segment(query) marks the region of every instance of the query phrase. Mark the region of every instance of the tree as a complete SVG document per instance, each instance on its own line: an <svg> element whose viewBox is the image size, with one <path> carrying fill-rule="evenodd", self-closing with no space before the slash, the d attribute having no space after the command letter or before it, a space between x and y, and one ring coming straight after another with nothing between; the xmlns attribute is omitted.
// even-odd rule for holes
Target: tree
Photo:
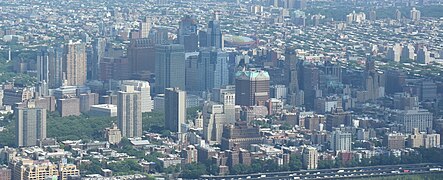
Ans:
<svg viewBox="0 0 443 180"><path fill-rule="evenodd" d="M297 155L291 155L290 158L289 167L291 171L296 171L301 169L302 165L301 156Z"/></svg>
<svg viewBox="0 0 443 180"><path fill-rule="evenodd" d="M180 177L190 179L198 179L201 175L206 174L207 174L206 167L202 164L194 163L190 163L192 164L187 164L183 167L183 171L181 172Z"/></svg>

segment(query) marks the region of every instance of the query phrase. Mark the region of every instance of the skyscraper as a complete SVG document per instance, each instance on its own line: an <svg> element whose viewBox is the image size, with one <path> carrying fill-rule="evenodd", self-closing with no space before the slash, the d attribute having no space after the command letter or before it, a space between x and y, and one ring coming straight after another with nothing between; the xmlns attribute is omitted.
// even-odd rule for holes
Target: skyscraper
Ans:
<svg viewBox="0 0 443 180"><path fill-rule="evenodd" d="M117 123L118 127L121 131L123 137L133 138L134 137L142 137L142 122L141 99L141 95L140 91L135 91L133 86L129 86L127 85L122 87L122 90L118 92L118 98L117 113L118 119Z"/></svg>
<svg viewBox="0 0 443 180"><path fill-rule="evenodd" d="M198 50L198 42L197 25L196 21L190 16L185 16L185 17L181 19L179 26L178 33L178 38L179 44L185 45L184 46L184 48L186 52L194 52Z"/></svg>
<svg viewBox="0 0 443 180"><path fill-rule="evenodd" d="M150 94L150 86L149 82L145 81L133 80L123 80L122 83L123 87L125 85L135 86L134 87L136 91L140 91L141 101L141 112L151 112L152 108L153 108L152 101Z"/></svg>
<svg viewBox="0 0 443 180"><path fill-rule="evenodd" d="M150 30L151 30L151 18L147 17L146 17L141 21L139 21L140 31L139 30L140 34L140 36L138 37L143 38L148 38Z"/></svg>
<svg viewBox="0 0 443 180"><path fill-rule="evenodd" d="M28 102L28 107L24 108L16 108L14 112L16 119L16 146L33 146L37 145L37 140L41 140L46 138L46 109L36 108L34 103Z"/></svg>
<svg viewBox="0 0 443 180"><path fill-rule="evenodd" d="M63 50L63 46L56 46L58 45L46 49L42 49L39 53L37 57L37 68L36 66L37 74L37 79L40 83L41 82L45 81L47 83L49 88L56 88L61 86L63 81L62 79L63 73L63 55L64 51Z"/></svg>
<svg viewBox="0 0 443 180"><path fill-rule="evenodd" d="M410 12L410 17L412 21L419 21L421 17L421 12L414 7Z"/></svg>
<svg viewBox="0 0 443 180"><path fill-rule="evenodd" d="M101 61L104 57L105 56L106 44L107 43L105 38L98 38L94 40L93 45L92 65L91 69L92 73L92 79L98 80L100 76L100 65Z"/></svg>
<svg viewBox="0 0 443 180"><path fill-rule="evenodd" d="M175 87L176 88L166 88L165 93L165 128L171 131L180 133L181 132L181 124L185 123L186 119L186 92L181 90L180 89Z"/></svg>
<svg viewBox="0 0 443 180"><path fill-rule="evenodd" d="M249 71L240 71L236 73L236 78L235 101L237 105L248 106L260 105L264 105L269 98L270 85L269 84L270 78L268 72L259 70L251 70Z"/></svg>
<svg viewBox="0 0 443 180"><path fill-rule="evenodd" d="M71 86L81 86L85 83L87 78L86 55L86 51L85 44L80 41L75 42L71 41L66 45L65 50L65 55L63 65L64 73L65 77L64 78L66 82L66 85Z"/></svg>
<svg viewBox="0 0 443 180"><path fill-rule="evenodd" d="M137 77L143 76L144 74L149 75L155 72L155 59L156 51L154 44L152 40L147 38L144 38L140 39L135 39L131 40L130 44L128 47L127 53L130 69L131 75ZM141 78L136 78L139 79Z"/></svg>
<svg viewBox="0 0 443 180"><path fill-rule="evenodd" d="M224 52L219 49L211 48L202 48L199 55L199 63L204 69L201 70L202 74L198 77L204 78L204 90L211 90L215 88L219 88L229 84L229 75L228 64L229 58L226 52Z"/></svg>
<svg viewBox="0 0 443 180"><path fill-rule="evenodd" d="M183 45L173 44L169 45L160 45L156 47L156 61L155 65L156 85L155 93L162 93L166 90L164 88L177 87L181 89L185 89L185 56L184 49Z"/></svg>
<svg viewBox="0 0 443 180"><path fill-rule="evenodd" d="M223 48L223 38L220 25L219 18L219 12L215 12L212 20L208 22L208 26L206 31L200 31L199 34L200 43L200 47L208 47Z"/></svg>

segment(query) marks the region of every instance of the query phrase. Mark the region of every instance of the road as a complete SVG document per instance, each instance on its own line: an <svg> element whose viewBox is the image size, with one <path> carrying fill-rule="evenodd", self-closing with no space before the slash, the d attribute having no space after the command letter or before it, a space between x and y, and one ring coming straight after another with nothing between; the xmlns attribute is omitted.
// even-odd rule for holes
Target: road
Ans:
<svg viewBox="0 0 443 180"><path fill-rule="evenodd" d="M223 180L246 179L276 179L280 180L299 179L336 179L357 178L368 177L387 176L409 174L420 174L434 172L438 172L443 170L443 166L439 164L427 163L422 164L393 165L362 167L343 168L335 169L311 170L292 171L284 172L278 172L262 173L239 175L213 176L205 175L201 176L200 180Z"/></svg>

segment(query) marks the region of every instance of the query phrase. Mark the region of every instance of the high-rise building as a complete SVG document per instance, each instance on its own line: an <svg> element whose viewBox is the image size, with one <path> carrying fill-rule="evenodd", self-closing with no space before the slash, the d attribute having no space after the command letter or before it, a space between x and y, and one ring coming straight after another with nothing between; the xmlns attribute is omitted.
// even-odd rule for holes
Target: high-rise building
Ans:
<svg viewBox="0 0 443 180"><path fill-rule="evenodd" d="M117 124L122 133L122 137L132 138L135 137L142 137L142 122L141 99L141 95L140 91L135 91L133 86L129 86L127 85L122 87L121 91L118 92L118 98L117 113L118 119Z"/></svg>
<svg viewBox="0 0 443 180"><path fill-rule="evenodd" d="M417 62L421 63L422 64L426 64L430 63L431 59L430 53L425 46L421 47L420 47L417 52Z"/></svg>
<svg viewBox="0 0 443 180"><path fill-rule="evenodd" d="M303 10L307 8L306 1L307 0L295 0L295 9L298 9Z"/></svg>
<svg viewBox="0 0 443 180"><path fill-rule="evenodd" d="M339 152L344 151L349 152L351 151L352 137L351 133L342 131L337 129L332 132L330 144L332 146L330 147L332 151Z"/></svg>
<svg viewBox="0 0 443 180"><path fill-rule="evenodd" d="M318 90L319 80L319 69L313 65L311 64L307 64L302 66L302 78L300 79L303 79L302 88L304 92L304 102L305 106L309 111L309 109L313 109L314 105L314 100L316 97L316 90Z"/></svg>
<svg viewBox="0 0 443 180"><path fill-rule="evenodd" d="M227 124L226 119L226 115L225 115L223 110L224 108L222 104L218 104L214 102L206 102L204 106L203 107L203 136L206 141L210 144L220 144L222 136L223 128L224 125Z"/></svg>
<svg viewBox="0 0 443 180"><path fill-rule="evenodd" d="M302 154L303 160L303 166L304 168L309 170L312 169L317 169L318 165L318 152L316 148L312 147L307 147L303 149L303 156Z"/></svg>
<svg viewBox="0 0 443 180"><path fill-rule="evenodd" d="M185 56L184 49L183 45L174 44L170 45L160 45L156 47L156 61L155 66L156 84L155 93L163 93L165 90L165 88L177 87L181 89L185 89Z"/></svg>
<svg viewBox="0 0 443 180"><path fill-rule="evenodd" d="M149 82L145 81L133 80L124 80L123 82L122 80L122 85L129 85L134 86L134 87L136 91L140 91L141 99L141 109L142 113L145 112L151 112L153 108L153 103L150 94L150 86Z"/></svg>
<svg viewBox="0 0 443 180"><path fill-rule="evenodd" d="M179 26L178 33L178 37L179 44L185 45L184 46L185 52L196 52L198 49L198 43L197 24L195 20L195 19L190 16L185 16L185 17L181 19Z"/></svg>
<svg viewBox="0 0 443 180"><path fill-rule="evenodd" d="M139 29L140 34L139 37L142 38L147 38L149 37L149 33L151 29L151 18L147 17L146 17L141 21L139 21L140 31Z"/></svg>
<svg viewBox="0 0 443 180"><path fill-rule="evenodd" d="M388 60L394 61L396 62L400 62L401 57L402 47L400 44L396 44L393 46L388 48L387 55L388 56L386 56Z"/></svg>
<svg viewBox="0 0 443 180"><path fill-rule="evenodd" d="M173 132L176 132L181 133L181 126L186 120L186 92L175 87L176 88L166 88L165 93L165 98L164 102L165 108L164 107L165 113L165 128Z"/></svg>
<svg viewBox="0 0 443 180"><path fill-rule="evenodd" d="M367 99L374 100L385 96L385 76L383 72L376 71L374 61L368 58L366 62L366 68L364 74L364 79L363 86L364 90L368 92L368 95Z"/></svg>
<svg viewBox="0 0 443 180"><path fill-rule="evenodd" d="M413 45L411 44L407 44L403 46L401 54L400 60L406 62L410 61L414 61L415 59L415 49Z"/></svg>
<svg viewBox="0 0 443 180"><path fill-rule="evenodd" d="M92 45L93 50L92 59L92 63L90 68L91 70L92 79L98 80L100 77L100 66L101 62L105 55L106 45L107 43L105 38L98 38L96 39L95 39Z"/></svg>
<svg viewBox="0 0 443 180"><path fill-rule="evenodd" d="M213 20L212 20L208 22L208 26L206 31L200 31L199 34L200 43L200 47L208 47L223 48L224 46L223 37L220 25L219 18L219 12L215 12Z"/></svg>
<svg viewBox="0 0 443 180"><path fill-rule="evenodd" d="M80 108L80 102L79 98L68 98L64 99L57 99L56 105L57 110L59 113L61 117L72 116L77 116L81 115Z"/></svg>
<svg viewBox="0 0 443 180"><path fill-rule="evenodd" d="M49 88L56 88L61 86L63 81L63 59L64 47L62 46L55 46L50 48L46 49L40 51L37 57L37 80L41 82L44 81L47 83Z"/></svg>
<svg viewBox="0 0 443 180"><path fill-rule="evenodd" d="M410 17L412 21L419 21L421 17L421 12L414 7L410 12Z"/></svg>
<svg viewBox="0 0 443 180"><path fill-rule="evenodd" d="M46 138L46 109L36 108L34 103L28 103L28 108L16 108L14 112L16 119L16 146L33 146L37 145L37 140L41 140Z"/></svg>
<svg viewBox="0 0 443 180"><path fill-rule="evenodd" d="M400 10L398 9L396 9L395 14L395 16L396 20L400 21L402 18L402 14Z"/></svg>
<svg viewBox="0 0 443 180"><path fill-rule="evenodd" d="M185 67L185 75L186 73L185 83L186 91L191 92L205 91L204 90L204 83L202 83L202 77L204 68L202 66L199 57L199 52L191 52L185 54L185 60L186 58Z"/></svg>
<svg viewBox="0 0 443 180"><path fill-rule="evenodd" d="M127 53L131 75L135 77L145 76L149 76L150 74L155 72L156 63L156 50L154 44L154 42L150 39L146 38L143 38L139 39L132 39L128 47ZM140 79L144 79L142 78L137 78Z"/></svg>
<svg viewBox="0 0 443 180"><path fill-rule="evenodd" d="M268 72L259 70L251 70L247 71L240 71L236 73L235 101L237 105L248 106L260 105L264 105L269 98L270 84L269 86L270 77Z"/></svg>
<svg viewBox="0 0 443 180"><path fill-rule="evenodd" d="M199 55L199 64L205 69L199 70L205 74L200 74L199 78L204 78L204 90L211 90L215 88L219 88L228 85L229 81L229 69L228 64L229 58L227 53L215 48L202 48Z"/></svg>
<svg viewBox="0 0 443 180"><path fill-rule="evenodd" d="M403 132L407 133L411 133L412 132L414 128L418 128L419 131L427 132L428 129L432 129L433 125L433 114L425 109L421 109L415 108L416 109L398 111L395 115L396 120L398 123L403 125Z"/></svg>
<svg viewBox="0 0 443 180"><path fill-rule="evenodd" d="M84 85L87 79L87 67L86 50L85 43L84 43L80 41L75 42L71 41L65 46L65 55L63 63L63 71L65 76L64 78L66 82L65 86L66 85L71 86L80 86Z"/></svg>

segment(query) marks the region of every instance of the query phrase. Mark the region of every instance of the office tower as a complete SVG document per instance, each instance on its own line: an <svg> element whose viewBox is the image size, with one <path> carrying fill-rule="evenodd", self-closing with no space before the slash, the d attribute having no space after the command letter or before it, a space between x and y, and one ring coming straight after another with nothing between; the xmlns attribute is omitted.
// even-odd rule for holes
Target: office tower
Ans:
<svg viewBox="0 0 443 180"><path fill-rule="evenodd" d="M118 144L121 140L122 138L121 131L120 131L115 123L113 123L111 128L106 128L105 131L105 137L110 144Z"/></svg>
<svg viewBox="0 0 443 180"><path fill-rule="evenodd" d="M226 116L224 112L224 107L222 104L218 104L214 102L206 102L204 106L203 107L203 136L206 141L210 144L220 144L223 130L223 125L228 124L226 120L227 120Z"/></svg>
<svg viewBox="0 0 443 180"><path fill-rule="evenodd" d="M374 60L370 59L370 57L369 57L366 62L366 68L364 74L364 78L363 87L365 91L367 91L369 100L375 100L377 99L385 96L385 76L383 72L376 71L375 68Z"/></svg>
<svg viewBox="0 0 443 180"><path fill-rule="evenodd" d="M37 145L37 140L41 140L46 138L46 109L35 108L35 104L29 103L26 108L16 108L14 112L16 119L16 145L21 147L22 146L33 146Z"/></svg>
<svg viewBox="0 0 443 180"><path fill-rule="evenodd" d="M80 175L80 171L75 164L65 164L61 163L56 165L48 160L33 160L29 159L15 158L11 163L10 161L10 166L12 170L12 180L43 180L50 179L67 180L69 176Z"/></svg>
<svg viewBox="0 0 443 180"><path fill-rule="evenodd" d="M61 117L72 116L77 116L81 115L80 108L80 100L77 98L67 98L65 99L58 99L56 105L57 103L57 110L59 113Z"/></svg>
<svg viewBox="0 0 443 180"><path fill-rule="evenodd" d="M406 84L406 80L407 76L406 76L405 72L404 72L400 70L391 70L393 69L385 71L386 77L386 93L391 94L392 94L404 91L403 90L403 88Z"/></svg>
<svg viewBox="0 0 443 180"><path fill-rule="evenodd" d="M146 17L141 21L139 21L140 35L139 37L142 38L148 38L150 30L151 30L151 18L147 17Z"/></svg>
<svg viewBox="0 0 443 180"><path fill-rule="evenodd" d="M407 44L403 46L400 59L401 61L406 62L414 61L415 57L415 49L413 45L411 44Z"/></svg>
<svg viewBox="0 0 443 180"><path fill-rule="evenodd" d="M181 125L186 122L186 92L176 87L174 88L166 88L165 93L164 107L165 113L165 128L173 132L182 133L181 129Z"/></svg>
<svg viewBox="0 0 443 180"><path fill-rule="evenodd" d="M135 90L140 92L141 98L141 112L151 112L153 108L152 100L150 94L150 86L149 82L145 81L133 80L123 80L122 83L123 86L126 85L134 86Z"/></svg>
<svg viewBox="0 0 443 180"><path fill-rule="evenodd" d="M183 45L173 44L169 45L160 45L156 47L156 61L155 66L156 84L155 93L162 93L166 90L164 88L177 87L181 89L185 89L185 56L184 49Z"/></svg>
<svg viewBox="0 0 443 180"><path fill-rule="evenodd" d="M314 106L314 100L316 97L316 90L318 90L319 80L319 69L313 65L311 64L304 64L302 67L302 78L300 79L303 79L302 88L304 92L304 102L305 106L308 110L313 108Z"/></svg>
<svg viewBox="0 0 443 180"><path fill-rule="evenodd" d="M212 20L208 22L208 26L206 32L204 31L199 31L200 48L201 47L209 47L222 48L224 47L222 31L221 30L219 19L219 12L215 12L213 20Z"/></svg>
<svg viewBox="0 0 443 180"><path fill-rule="evenodd" d="M303 167L308 170L315 169L317 169L318 165L318 152L316 148L310 146L305 148L304 147L302 156L303 158Z"/></svg>
<svg viewBox="0 0 443 180"><path fill-rule="evenodd" d="M333 131L331 135L331 141L330 143L331 147L330 147L332 151L339 152L344 151L349 152L351 151L352 137L351 133L347 132L343 132L340 130L337 129Z"/></svg>
<svg viewBox="0 0 443 180"><path fill-rule="evenodd" d="M151 39L145 38L141 38L143 39L132 39L128 47L127 53L131 75L137 77L142 77L149 76L150 74L155 72L156 62L155 58L156 52L155 45L154 47L154 43Z"/></svg>
<svg viewBox="0 0 443 180"><path fill-rule="evenodd" d="M199 71L204 74L199 74L199 78L204 78L204 91L210 91L215 88L220 88L229 84L229 69L228 64L229 58L227 53L220 50L221 49L209 48L202 48L199 55L199 64L204 68ZM202 83L201 81L200 79L200 83Z"/></svg>
<svg viewBox="0 0 443 180"><path fill-rule="evenodd" d="M236 73L235 101L237 105L246 106L263 105L269 98L270 85L269 84L270 78L268 72L260 70L250 70L248 71L240 71Z"/></svg>
<svg viewBox="0 0 443 180"><path fill-rule="evenodd" d="M64 78L66 82L66 85L71 86L83 86L86 81L87 70L86 63L86 49L85 44L80 41L75 42L71 41L65 46L65 55L63 65L64 73L65 77Z"/></svg>
<svg viewBox="0 0 443 180"><path fill-rule="evenodd" d="M142 137L142 123L141 100L141 95L140 91L135 91L133 86L123 86L118 93L118 98L117 113L118 119L117 123L118 127L121 131L123 137L131 138L138 137Z"/></svg>
<svg viewBox="0 0 443 180"><path fill-rule="evenodd" d="M421 17L421 12L414 7L410 12L410 17L412 21L419 21Z"/></svg>
<svg viewBox="0 0 443 180"><path fill-rule="evenodd" d="M258 127L254 127L248 126L246 122L238 122L234 124L225 125L223 128L223 131L221 143L221 149L224 150L228 150L233 148L234 147L246 149L250 149L250 145L253 144L257 144L262 143L262 138Z"/></svg>
<svg viewBox="0 0 443 180"><path fill-rule="evenodd" d="M287 81L288 91L288 104L295 106L298 106L302 104L298 103L299 101L300 103L299 97L300 99L300 88L298 78L298 64L299 62L296 55L295 49L291 48L286 48L285 53L285 62L286 64L285 69L285 73Z"/></svg>
<svg viewBox="0 0 443 180"><path fill-rule="evenodd" d="M395 119L399 124L403 125L403 127L402 131L406 133L411 133L413 129L414 128L418 128L419 131L424 131L425 133L428 129L431 130L433 126L433 114L425 109L421 109L415 108L416 109L397 111L395 114Z"/></svg>
<svg viewBox="0 0 443 180"><path fill-rule="evenodd" d="M101 59L100 64L99 80L101 81L118 80L122 80L131 79L132 72L130 68L130 65L127 57L105 57ZM141 76L136 77L134 78L143 77L143 75L142 74Z"/></svg>
<svg viewBox="0 0 443 180"><path fill-rule="evenodd" d="M194 52L198 51L198 43L197 24L195 20L195 19L188 15L185 16L185 17L181 19L179 26L178 33L178 37L179 44L181 44L184 46L185 52Z"/></svg>
<svg viewBox="0 0 443 180"><path fill-rule="evenodd" d="M99 38L95 39L92 45L93 50L92 59L92 67L88 67L91 69L92 75L92 79L97 80L100 78L100 65L102 60L105 56L106 45L107 43L105 38Z"/></svg>
<svg viewBox="0 0 443 180"><path fill-rule="evenodd" d="M395 14L395 16L396 20L400 21L402 18L402 14L400 10L398 9L396 9Z"/></svg>
<svg viewBox="0 0 443 180"><path fill-rule="evenodd" d="M186 74L185 83L186 91L191 92L205 91L204 90L204 83L202 83L202 80L204 72L204 67L202 67L202 63L200 61L199 56L199 52L193 52L189 53L186 53L185 56L186 61L185 64L185 76Z"/></svg>
<svg viewBox="0 0 443 180"><path fill-rule="evenodd" d="M429 52L425 46L421 47L420 47L417 52L417 62L423 64L427 64L431 62L430 52Z"/></svg>
<svg viewBox="0 0 443 180"><path fill-rule="evenodd" d="M155 45L161 45L170 44L169 37L169 33L168 28L159 26L161 27L153 27L148 38L152 40Z"/></svg>

